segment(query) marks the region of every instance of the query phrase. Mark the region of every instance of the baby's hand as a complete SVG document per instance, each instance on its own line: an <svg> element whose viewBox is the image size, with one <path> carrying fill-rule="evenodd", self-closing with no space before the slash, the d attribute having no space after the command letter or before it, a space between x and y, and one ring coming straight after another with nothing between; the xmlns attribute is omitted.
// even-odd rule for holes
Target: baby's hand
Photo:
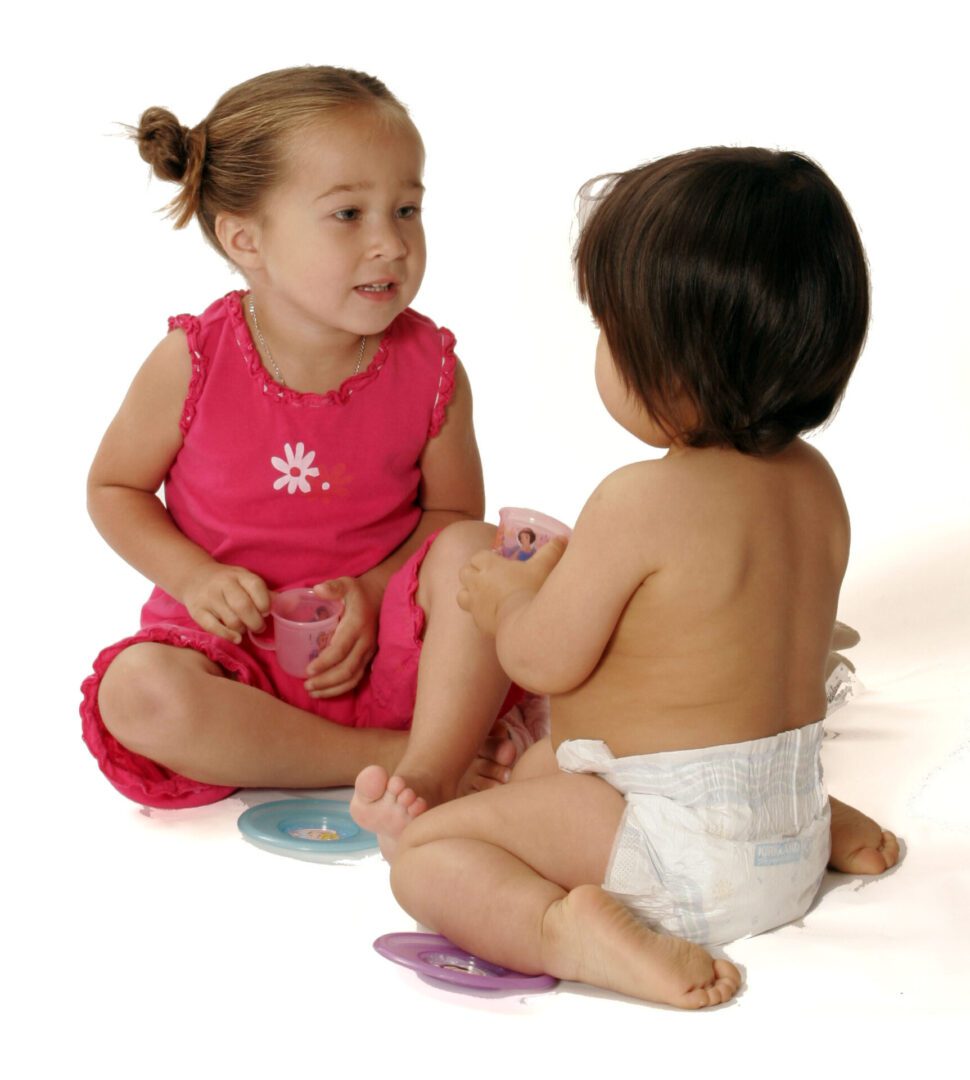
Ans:
<svg viewBox="0 0 970 1080"><path fill-rule="evenodd" d="M264 617L270 610L271 600L268 588L260 577L242 567L213 563L208 563L194 573L183 590L181 598L190 615L202 629L239 644L246 629L259 633L264 627Z"/></svg>
<svg viewBox="0 0 970 1080"><path fill-rule="evenodd" d="M378 621L380 602L357 578L343 577L316 585L314 591L322 598L344 601L344 611L331 642L308 667L308 677L304 685L313 698L328 698L338 696L351 690L358 684L376 650Z"/></svg>
<svg viewBox="0 0 970 1080"><path fill-rule="evenodd" d="M504 614L519 603L528 601L541 587L564 553L566 546L566 540L555 536L526 562L506 559L492 551L484 551L477 554L459 573L461 587L456 598L460 607L471 614L480 630L494 636Z"/></svg>

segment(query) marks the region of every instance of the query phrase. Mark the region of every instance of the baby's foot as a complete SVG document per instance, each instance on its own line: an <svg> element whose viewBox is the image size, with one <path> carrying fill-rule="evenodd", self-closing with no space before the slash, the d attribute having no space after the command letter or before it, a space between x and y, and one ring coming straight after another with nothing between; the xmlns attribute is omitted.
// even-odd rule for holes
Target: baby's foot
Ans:
<svg viewBox="0 0 970 1080"><path fill-rule="evenodd" d="M549 955L544 958L546 971L562 978L577 980L646 1000L691 1009L720 1004L734 996L741 984L741 974L731 962L712 958L702 947L678 938L657 934L638 921L627 909L595 885L584 885L574 889L549 909L544 926L548 933Z"/></svg>
<svg viewBox="0 0 970 1080"><path fill-rule="evenodd" d="M861 638L858 631L846 624L836 621L834 625L830 648L834 652L838 652L853 647L859 643Z"/></svg>
<svg viewBox="0 0 970 1080"><path fill-rule="evenodd" d="M429 807L427 801L413 790L401 776L396 775L388 777L387 771L380 765L369 765L358 774L355 784L355 791L350 803L350 813L357 824L377 835L381 852L388 861L392 859L399 837L408 823L425 811Z"/></svg>
<svg viewBox="0 0 970 1080"><path fill-rule="evenodd" d="M851 648L858 644L861 639L859 633L854 629L843 623L836 621L834 627L825 668L825 676L827 681L839 666L845 667L847 671L854 674L856 669L853 662L843 655L844 650Z"/></svg>
<svg viewBox="0 0 970 1080"><path fill-rule="evenodd" d="M855 875L874 875L882 873L896 864L899 857L899 843L894 834L881 828L877 823L853 807L847 805L834 798L830 798L831 814L831 851L829 865L831 869Z"/></svg>

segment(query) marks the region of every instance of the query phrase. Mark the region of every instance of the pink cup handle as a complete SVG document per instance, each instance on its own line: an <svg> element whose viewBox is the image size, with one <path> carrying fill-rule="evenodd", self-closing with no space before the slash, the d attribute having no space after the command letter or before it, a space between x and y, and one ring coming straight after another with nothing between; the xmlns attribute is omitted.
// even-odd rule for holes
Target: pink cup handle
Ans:
<svg viewBox="0 0 970 1080"><path fill-rule="evenodd" d="M253 632L247 630L248 635L254 645L261 649L269 651L276 651L276 647L275 640L271 637L266 637L254 634Z"/></svg>

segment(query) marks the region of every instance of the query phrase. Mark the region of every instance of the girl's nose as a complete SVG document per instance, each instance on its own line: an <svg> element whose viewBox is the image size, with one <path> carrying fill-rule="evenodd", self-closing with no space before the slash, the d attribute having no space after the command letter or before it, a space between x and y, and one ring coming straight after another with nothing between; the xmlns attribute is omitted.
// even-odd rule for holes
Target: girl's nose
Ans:
<svg viewBox="0 0 970 1080"><path fill-rule="evenodd" d="M409 248L398 222L385 221L375 226L374 234L371 239L371 257L379 257L389 260L404 258L408 253Z"/></svg>

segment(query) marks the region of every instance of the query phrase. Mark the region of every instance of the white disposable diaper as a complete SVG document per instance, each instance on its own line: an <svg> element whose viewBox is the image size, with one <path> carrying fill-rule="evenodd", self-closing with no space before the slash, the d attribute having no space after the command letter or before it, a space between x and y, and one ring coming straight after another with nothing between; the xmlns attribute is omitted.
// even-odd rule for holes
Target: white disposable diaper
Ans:
<svg viewBox="0 0 970 1080"><path fill-rule="evenodd" d="M604 741L576 740L561 743L556 754L563 771L598 774L624 795L627 804L616 836L603 888L635 912L652 929L711 946L762 932L801 917L811 904L824 874L830 850L830 812L819 760L823 726L820 722L764 739L707 748L615 758Z"/></svg>

